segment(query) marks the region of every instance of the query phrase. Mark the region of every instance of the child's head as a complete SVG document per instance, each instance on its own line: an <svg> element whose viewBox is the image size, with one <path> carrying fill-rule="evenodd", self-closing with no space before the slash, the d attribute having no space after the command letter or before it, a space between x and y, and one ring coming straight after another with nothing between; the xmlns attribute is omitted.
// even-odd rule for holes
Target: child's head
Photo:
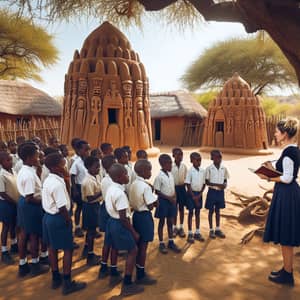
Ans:
<svg viewBox="0 0 300 300"><path fill-rule="evenodd" d="M129 159L128 154L128 152L123 148L116 148L114 152L114 154L116 158L118 161L118 163L123 164L123 165L128 164Z"/></svg>
<svg viewBox="0 0 300 300"><path fill-rule="evenodd" d="M102 153L100 149L98 148L96 148L91 151L91 156L93 156L99 159L103 158L102 157Z"/></svg>
<svg viewBox="0 0 300 300"><path fill-rule="evenodd" d="M161 154L159 157L159 162L162 169L164 171L170 172L172 168L172 161L171 157L167 154Z"/></svg>
<svg viewBox="0 0 300 300"><path fill-rule="evenodd" d="M183 157L183 152L181 148L173 148L172 150L172 154L174 159L176 163L180 163L182 161Z"/></svg>
<svg viewBox="0 0 300 300"><path fill-rule="evenodd" d="M112 180L115 182L124 185L122 184L127 184L129 183L129 179L127 171L123 164L116 163L114 164L113 164L109 170L109 174Z"/></svg>
<svg viewBox="0 0 300 300"><path fill-rule="evenodd" d="M93 156L89 156L84 160L84 164L89 173L90 174L94 176L98 175L100 170L100 163L98 158Z"/></svg>
<svg viewBox="0 0 300 300"><path fill-rule="evenodd" d="M211 151L211 159L215 165L220 165L220 164L222 160L222 154L220 150L216 149L215 149Z"/></svg>
<svg viewBox="0 0 300 300"><path fill-rule="evenodd" d="M1 151L0 154L0 165L6 170L11 170L13 166L13 163L12 158L9 153L5 151Z"/></svg>
<svg viewBox="0 0 300 300"><path fill-rule="evenodd" d="M50 154L55 153L60 153L59 149L58 149L51 147L46 147L43 152L44 152L44 155L47 156Z"/></svg>
<svg viewBox="0 0 300 300"><path fill-rule="evenodd" d="M40 146L41 144L41 139L39 137L35 136L30 140L33 142L37 145Z"/></svg>
<svg viewBox="0 0 300 300"><path fill-rule="evenodd" d="M103 156L110 155L112 155L114 151L112 145L109 143L102 143L100 146L100 148L103 154Z"/></svg>
<svg viewBox="0 0 300 300"><path fill-rule="evenodd" d="M128 160L131 161L132 151L130 147L130 146L127 145L122 148L128 153Z"/></svg>
<svg viewBox="0 0 300 300"><path fill-rule="evenodd" d="M63 144L59 145L59 150L60 150L62 154L65 158L69 156L69 152L68 147L66 144Z"/></svg>
<svg viewBox="0 0 300 300"><path fill-rule="evenodd" d="M45 164L46 166L50 171L52 173L60 175L62 178L65 171L65 160L61 153L57 152L54 152L46 156L45 160Z"/></svg>
<svg viewBox="0 0 300 300"><path fill-rule="evenodd" d="M59 141L57 137L53 136L49 138L48 143L49 146L54 148L58 148L59 146Z"/></svg>
<svg viewBox="0 0 300 300"><path fill-rule="evenodd" d="M24 141L26 140L24 136L18 136L16 139L17 144L18 146L26 142Z"/></svg>
<svg viewBox="0 0 300 300"><path fill-rule="evenodd" d="M24 161L22 162L26 165L33 166L38 166L39 164L39 149L37 145L35 143L31 142L26 142L28 143L21 144L18 149L18 153L19 157Z"/></svg>
<svg viewBox="0 0 300 300"><path fill-rule="evenodd" d="M77 143L82 139L78 138L76 138L76 137L72 139L71 142L71 146L75 153L77 154Z"/></svg>
<svg viewBox="0 0 300 300"><path fill-rule="evenodd" d="M17 152L17 144L14 140L10 140L7 144L9 152L12 154L16 154Z"/></svg>
<svg viewBox="0 0 300 300"><path fill-rule="evenodd" d="M200 153L196 152L192 152L190 155L190 160L194 167L196 168L200 167L201 163L201 157Z"/></svg>
<svg viewBox="0 0 300 300"><path fill-rule="evenodd" d="M144 150L138 150L136 153L137 160L144 159L148 159L148 155L146 151Z"/></svg>
<svg viewBox="0 0 300 300"><path fill-rule="evenodd" d="M77 154L83 159L87 158L89 156L90 152L90 147L87 141L83 140L79 140L76 144L77 150Z"/></svg>
<svg viewBox="0 0 300 300"><path fill-rule="evenodd" d="M115 163L116 163L116 159L114 155L110 155L103 157L102 162L101 160L102 165L106 172L108 172L111 166Z"/></svg>
<svg viewBox="0 0 300 300"><path fill-rule="evenodd" d="M152 167L151 163L147 160L143 159L141 159L137 161L134 166L134 170L138 176L143 177L141 178L147 179L151 178L152 172L151 174Z"/></svg>
<svg viewBox="0 0 300 300"><path fill-rule="evenodd" d="M0 141L0 151L6 151L7 153L8 149L7 144L3 141Z"/></svg>

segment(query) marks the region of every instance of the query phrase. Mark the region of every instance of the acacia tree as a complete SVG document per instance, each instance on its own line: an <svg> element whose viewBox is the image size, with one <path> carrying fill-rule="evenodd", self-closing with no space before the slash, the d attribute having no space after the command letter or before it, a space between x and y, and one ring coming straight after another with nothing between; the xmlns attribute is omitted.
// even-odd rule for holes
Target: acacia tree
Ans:
<svg viewBox="0 0 300 300"><path fill-rule="evenodd" d="M20 17L5 10L0 10L0 78L5 79L13 79L15 78L30 79L41 81L39 73L43 67L47 67L55 63L58 58L58 52L53 43L53 37L46 32L42 27L33 24L28 18Z"/></svg>
<svg viewBox="0 0 300 300"><path fill-rule="evenodd" d="M120 22L133 20L140 24L141 16L144 10L149 11L160 11L165 12L167 22L177 21L182 22L188 22L199 13L206 21L237 22L242 23L249 34L261 30L265 30L279 46L296 71L299 84L300 81L300 0L226 0L222 1L214 0L84 0L7 0L3 0L20 8L21 13L24 10L34 15L36 11L43 11L43 16L47 15L50 19L57 18L64 18L74 15L81 15L84 11L97 17L101 16L109 20Z"/></svg>
<svg viewBox="0 0 300 300"><path fill-rule="evenodd" d="M208 88L219 86L223 86L224 82L233 75L233 72L237 71L241 77L251 84L252 89L255 94L260 94L274 86L280 87L297 85L297 77L293 69L276 44L268 37L262 39L259 36L246 39L238 38L220 42L205 50L202 55L192 63L183 76L182 80L187 88L191 90L195 90L201 87Z"/></svg>

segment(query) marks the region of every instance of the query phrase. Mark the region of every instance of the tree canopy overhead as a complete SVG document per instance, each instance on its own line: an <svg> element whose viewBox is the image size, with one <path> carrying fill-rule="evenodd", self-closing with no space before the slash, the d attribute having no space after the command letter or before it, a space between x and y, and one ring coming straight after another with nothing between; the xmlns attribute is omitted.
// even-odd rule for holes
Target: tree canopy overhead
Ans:
<svg viewBox="0 0 300 300"><path fill-rule="evenodd" d="M258 36L246 39L233 39L226 41L219 42L214 45L205 51L199 58L195 60L187 70L182 79L186 87L191 90L196 90L202 87L209 88L221 86L236 72L250 84L255 94L260 94L274 86L281 87L291 86L297 84L297 78L294 70L282 53L278 46L267 36L263 41Z"/></svg>

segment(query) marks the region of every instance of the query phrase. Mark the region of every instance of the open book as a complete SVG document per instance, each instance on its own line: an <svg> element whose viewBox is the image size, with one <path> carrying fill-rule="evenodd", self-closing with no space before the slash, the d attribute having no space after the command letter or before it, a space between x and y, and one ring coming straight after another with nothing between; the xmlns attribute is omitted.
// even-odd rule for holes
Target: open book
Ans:
<svg viewBox="0 0 300 300"><path fill-rule="evenodd" d="M248 168L250 171L256 174L262 174L270 178L273 178L278 177L282 175L282 173L272 168L272 169L267 167L263 165L256 169Z"/></svg>

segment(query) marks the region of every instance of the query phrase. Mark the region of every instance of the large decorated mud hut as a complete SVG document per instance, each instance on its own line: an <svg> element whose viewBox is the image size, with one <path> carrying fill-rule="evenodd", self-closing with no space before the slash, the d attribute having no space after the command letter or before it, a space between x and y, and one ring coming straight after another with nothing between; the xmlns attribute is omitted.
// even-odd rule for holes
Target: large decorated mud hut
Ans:
<svg viewBox="0 0 300 300"><path fill-rule="evenodd" d="M0 80L0 96L1 100L0 113L0 140L6 141L15 140L17 136L25 136L26 138L30 138L34 136L39 136L44 141L48 141L48 138L52 136L59 136L60 130L60 122L62 110L62 104L42 91L33 87L27 83L11 80Z"/></svg>
<svg viewBox="0 0 300 300"><path fill-rule="evenodd" d="M203 146L210 148L222 148L228 152L237 152L253 154L260 153L267 153L268 143L266 127L266 120L264 111L260 103L259 97L255 96L251 90L249 84L236 73L233 77L226 82L222 90L216 98L212 102L209 108L203 136Z"/></svg>
<svg viewBox="0 0 300 300"><path fill-rule="evenodd" d="M87 140L94 147L103 142L111 142L115 148L122 145L129 145L134 149L148 149L152 147L152 139L150 113L148 79L143 65L140 61L138 54L133 50L125 35L109 23L105 22L87 37L80 51L75 51L73 60L70 64L68 73L65 77L64 103L61 139L63 143L69 143L73 137L79 137Z"/></svg>

